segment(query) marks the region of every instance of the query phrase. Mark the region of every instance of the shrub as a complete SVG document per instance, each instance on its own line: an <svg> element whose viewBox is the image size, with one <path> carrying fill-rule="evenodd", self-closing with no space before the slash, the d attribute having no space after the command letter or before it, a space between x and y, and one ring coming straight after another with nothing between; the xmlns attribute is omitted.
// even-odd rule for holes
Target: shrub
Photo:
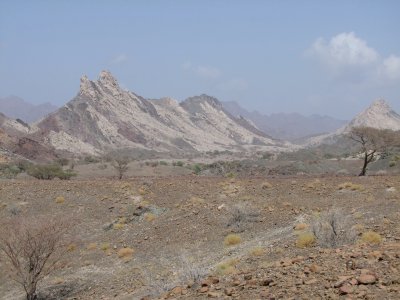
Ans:
<svg viewBox="0 0 400 300"><path fill-rule="evenodd" d="M164 161L159 161L160 166L161 165L166 166L168 165L168 162Z"/></svg>
<svg viewBox="0 0 400 300"><path fill-rule="evenodd" d="M67 254L69 249L66 240L66 233L70 229L73 222L59 217L46 218L37 216L30 218L24 217L14 217L8 222L3 222L0 226L0 252L2 263L7 263L12 271L11 276L17 283L21 284L25 291L27 300L37 299L36 291L38 283L44 278L56 269L60 267L60 260Z"/></svg>
<svg viewBox="0 0 400 300"><path fill-rule="evenodd" d="M155 220L156 216L155 214L151 213L145 213L144 217L147 222L151 222Z"/></svg>
<svg viewBox="0 0 400 300"><path fill-rule="evenodd" d="M236 266L239 260L233 259L221 263L216 266L216 273L219 275L225 275L232 274L236 272Z"/></svg>
<svg viewBox="0 0 400 300"><path fill-rule="evenodd" d="M265 253L265 249L261 247L256 247L252 249L251 248L250 255L255 256L261 256Z"/></svg>
<svg viewBox="0 0 400 300"><path fill-rule="evenodd" d="M11 164L1 164L0 167L0 177L3 177L9 179L15 178L18 174L22 172L23 170L18 167L17 165Z"/></svg>
<svg viewBox="0 0 400 300"><path fill-rule="evenodd" d="M361 185L352 183L353 182L347 182L340 184L338 187L339 190L344 190L359 191L363 191L364 189L365 188Z"/></svg>
<svg viewBox="0 0 400 300"><path fill-rule="evenodd" d="M175 161L171 164L174 166L183 167L184 166L184 162L182 161Z"/></svg>
<svg viewBox="0 0 400 300"><path fill-rule="evenodd" d="M296 246L300 248L303 248L310 247L314 245L316 241L315 235L314 234L310 232L305 232L307 233L302 233L298 235L298 237L296 241Z"/></svg>
<svg viewBox="0 0 400 300"><path fill-rule="evenodd" d="M113 224L113 229L118 230L123 228L124 226L124 224L120 223L115 223L117 224Z"/></svg>
<svg viewBox="0 0 400 300"><path fill-rule="evenodd" d="M300 224L296 224L294 227L294 230L299 231L301 231L307 229L309 227L308 224L302 223L298 223Z"/></svg>
<svg viewBox="0 0 400 300"><path fill-rule="evenodd" d="M226 236L224 240L224 244L227 246L235 245L240 243L241 241L241 237L239 235L235 234L230 234Z"/></svg>
<svg viewBox="0 0 400 300"><path fill-rule="evenodd" d="M202 169L200 165L199 164L195 164L193 167L193 172L197 175L199 175Z"/></svg>
<svg viewBox="0 0 400 300"><path fill-rule="evenodd" d="M118 257L123 259L127 260L131 258L134 252L135 251L131 248L127 247L123 248L121 248L117 253Z"/></svg>
<svg viewBox="0 0 400 300"><path fill-rule="evenodd" d="M368 232L364 232L361 236L361 242L372 244L377 244L381 243L382 239L381 235L380 234L373 231L366 231Z"/></svg>
<svg viewBox="0 0 400 300"><path fill-rule="evenodd" d="M87 250L93 250L97 249L97 244L95 243L91 243L87 245Z"/></svg>
<svg viewBox="0 0 400 300"><path fill-rule="evenodd" d="M393 167L396 166L396 161L390 161L389 163L389 167Z"/></svg>
<svg viewBox="0 0 400 300"><path fill-rule="evenodd" d="M38 179L45 180L50 180L56 178L62 179L63 180L67 180L74 176L76 176L76 173L72 172L72 170L68 170L64 171L60 165L52 164L49 164L45 165L34 165L30 167L27 171L28 175L29 175Z"/></svg>
<svg viewBox="0 0 400 300"><path fill-rule="evenodd" d="M60 204L64 203L65 199L63 196L60 196L56 197L55 202L59 204Z"/></svg>

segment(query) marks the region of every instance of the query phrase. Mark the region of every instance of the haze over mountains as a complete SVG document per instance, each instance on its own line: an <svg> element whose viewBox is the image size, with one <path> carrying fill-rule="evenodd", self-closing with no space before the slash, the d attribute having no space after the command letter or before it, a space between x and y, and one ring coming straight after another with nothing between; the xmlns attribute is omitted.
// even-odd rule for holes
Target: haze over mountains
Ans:
<svg viewBox="0 0 400 300"><path fill-rule="evenodd" d="M49 103L45 103L36 105L30 103L19 97L15 96L7 96L9 97L0 98L0 112L11 118L20 119L27 123L31 123L37 121L46 115L56 110L57 106Z"/></svg>
<svg viewBox="0 0 400 300"><path fill-rule="evenodd" d="M252 121L259 129L275 138L292 141L305 137L334 131L347 123L345 120L339 120L328 116L312 115L307 117L297 113L275 113L268 115L263 114L257 111L250 112L242 107L237 103L233 101L222 102L225 109L235 116L242 116Z"/></svg>

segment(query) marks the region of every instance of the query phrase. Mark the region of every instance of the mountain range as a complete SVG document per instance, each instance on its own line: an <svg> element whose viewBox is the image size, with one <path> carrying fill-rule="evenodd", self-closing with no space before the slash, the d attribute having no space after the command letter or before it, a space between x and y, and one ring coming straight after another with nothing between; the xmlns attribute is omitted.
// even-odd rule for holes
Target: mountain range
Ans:
<svg viewBox="0 0 400 300"><path fill-rule="evenodd" d="M332 132L345 125L348 121L336 119L328 116L314 115L306 116L296 113L276 113L268 115L262 114L257 111L250 112L242 107L237 103L233 101L226 102L222 102L225 109L235 116L241 116L252 121L261 131L265 132L275 138L295 142L299 139L309 136Z"/></svg>
<svg viewBox="0 0 400 300"><path fill-rule="evenodd" d="M248 113L235 103L221 103L214 97L203 95L191 97L180 103L172 98L146 99L132 92L122 89L109 71L102 71L97 80L90 80L85 76L81 77L79 90L76 96L62 107L30 125L19 119L13 120L0 113L0 152L12 153L33 159L40 157L45 158L54 158L56 153L65 152L76 155L88 154L92 155L103 154L113 150L127 148L179 153L213 151L217 150L244 151L266 151L270 152L289 151L301 147L291 143L276 139L264 133L264 128L273 120L278 119L287 125L285 135L294 138L300 133L289 133L289 129L298 126L309 127L309 133L313 134L310 123L317 127L317 131L334 129L333 133L323 134L309 138L303 143L303 147L332 142L336 137L341 136L354 126L367 126L385 129L400 130L400 116L392 110L386 101L378 100L348 123L328 117L313 116L309 118L295 115L297 122L285 122L284 115L264 116L256 112Z"/></svg>
<svg viewBox="0 0 400 300"><path fill-rule="evenodd" d="M36 105L30 103L17 96L7 96L9 97L0 98L0 112L11 118L15 119L19 119L27 123L31 123L37 121L45 116L50 113L55 111L58 108L54 105L49 103L45 103Z"/></svg>

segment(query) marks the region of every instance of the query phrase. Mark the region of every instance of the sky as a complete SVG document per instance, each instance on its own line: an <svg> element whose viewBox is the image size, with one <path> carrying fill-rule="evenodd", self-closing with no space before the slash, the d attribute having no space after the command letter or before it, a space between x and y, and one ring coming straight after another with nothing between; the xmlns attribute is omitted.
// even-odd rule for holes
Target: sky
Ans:
<svg viewBox="0 0 400 300"><path fill-rule="evenodd" d="M222 101L235 101L250 111L255 110L267 114L282 112L296 112L306 115L316 114L327 115L342 119L350 119L377 98L385 98L396 111L400 112L400 0L369 1L279 0L274 1L240 0L215 0L189 1L185 0L141 1L38 0L34 1L0 0L0 97L16 95L32 103L49 102L61 106L78 94L80 77L84 74L96 81L101 70L110 70L122 87L147 98L171 97L181 101L188 97L204 93L216 97Z"/></svg>

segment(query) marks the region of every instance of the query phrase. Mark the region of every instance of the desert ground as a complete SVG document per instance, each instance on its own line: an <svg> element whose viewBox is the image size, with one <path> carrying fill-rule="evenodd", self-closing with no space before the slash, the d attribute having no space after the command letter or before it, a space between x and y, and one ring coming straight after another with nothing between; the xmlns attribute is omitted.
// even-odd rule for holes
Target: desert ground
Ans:
<svg viewBox="0 0 400 300"><path fill-rule="evenodd" d="M184 172L173 176L133 176L123 180L104 178L77 178L68 181L54 180L50 181L21 178L0 181L0 216L2 220L25 215L70 217L75 223L70 233L73 238L61 268L45 278L38 287L40 299L315 299L399 299L400 288L400 177L396 175L370 176L362 177L341 175L311 176L247 176L243 177L199 176ZM0 264L0 299L24 299L24 290L9 278L4 259ZM329 236L329 232L318 232L318 224L329 223L333 215L337 237ZM366 232L377 233L371 237ZM309 241L310 232L315 233Z"/></svg>

